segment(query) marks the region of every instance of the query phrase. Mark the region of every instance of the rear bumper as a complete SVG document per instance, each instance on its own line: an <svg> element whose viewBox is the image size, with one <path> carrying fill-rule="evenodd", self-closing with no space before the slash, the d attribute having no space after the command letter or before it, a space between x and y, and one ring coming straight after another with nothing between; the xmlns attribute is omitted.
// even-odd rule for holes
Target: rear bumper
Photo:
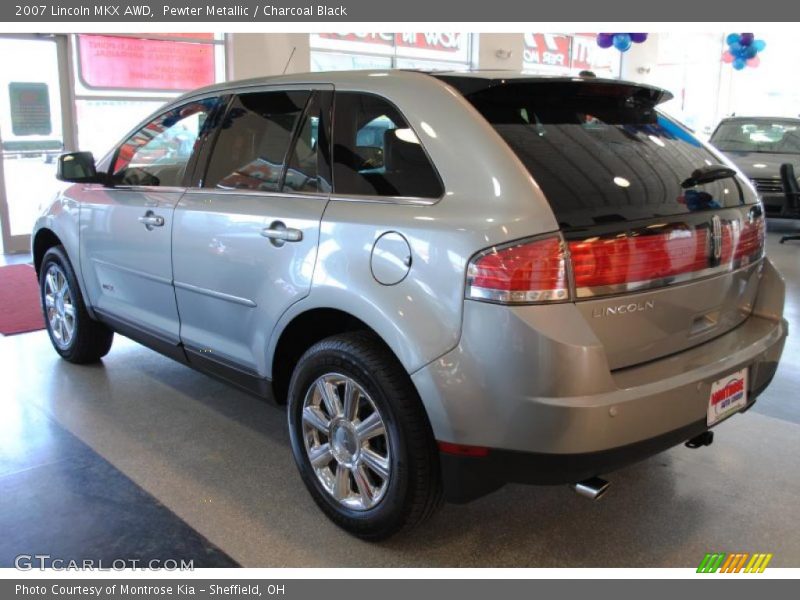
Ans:
<svg viewBox="0 0 800 600"><path fill-rule="evenodd" d="M670 448L704 431L711 383L746 366L749 370L749 400L751 404L772 379L781 355L788 327L782 316L783 282L770 264L766 265L753 314L738 327L715 339L685 351L634 367L610 371L603 355L569 309L570 305L506 308L467 301L462 339L459 347L412 376L427 409L437 440L490 449L487 457L440 455L447 498L452 501L467 501L509 482L548 484L571 483L615 469Z"/></svg>
<svg viewBox="0 0 800 600"><path fill-rule="evenodd" d="M446 500L452 503L466 503L498 489L507 483L546 485L572 484L603 473L608 473L662 452L691 439L709 429L704 418L680 428L648 439L623 446L592 452L565 454L532 453L493 449L484 457L460 456L443 452L439 455ZM765 378L759 380L758 387L753 386L749 392L750 401L744 410L748 410L755 403L757 396L769 385L777 366L775 362L771 365L762 364L760 373Z"/></svg>

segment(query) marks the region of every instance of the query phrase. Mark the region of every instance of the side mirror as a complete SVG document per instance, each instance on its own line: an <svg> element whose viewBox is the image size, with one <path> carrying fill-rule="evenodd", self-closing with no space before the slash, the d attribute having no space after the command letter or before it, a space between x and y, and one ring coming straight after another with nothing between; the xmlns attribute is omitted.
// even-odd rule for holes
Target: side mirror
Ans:
<svg viewBox="0 0 800 600"><path fill-rule="evenodd" d="M94 158L91 152L76 152L61 155L58 159L56 177L62 181L74 183L102 183L102 179L97 172Z"/></svg>

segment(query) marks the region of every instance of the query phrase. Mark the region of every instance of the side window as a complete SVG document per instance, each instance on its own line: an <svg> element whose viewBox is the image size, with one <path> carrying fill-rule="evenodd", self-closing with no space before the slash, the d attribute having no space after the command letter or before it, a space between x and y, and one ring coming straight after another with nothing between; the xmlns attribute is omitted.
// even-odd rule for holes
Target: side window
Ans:
<svg viewBox="0 0 800 600"><path fill-rule="evenodd" d="M330 178L329 137L329 110L332 93L318 91L313 94L303 118L298 135L287 159L287 167L282 190L286 192L327 193L331 191Z"/></svg>
<svg viewBox="0 0 800 600"><path fill-rule="evenodd" d="M235 98L223 122L210 159L203 187L268 191L278 191L285 161L294 131L302 114L310 95L307 91L267 92L243 94Z"/></svg>
<svg viewBox="0 0 800 600"><path fill-rule="evenodd" d="M346 92L336 92L335 97L334 139L333 162L335 193L344 194L438 198L443 194L442 184L421 143L398 110L383 98L369 94Z"/></svg>
<svg viewBox="0 0 800 600"><path fill-rule="evenodd" d="M180 106L161 115L143 127L122 144L116 153L111 176L116 185L169 186L181 186L187 165L194 151L207 118L219 102L216 98L201 100Z"/></svg>

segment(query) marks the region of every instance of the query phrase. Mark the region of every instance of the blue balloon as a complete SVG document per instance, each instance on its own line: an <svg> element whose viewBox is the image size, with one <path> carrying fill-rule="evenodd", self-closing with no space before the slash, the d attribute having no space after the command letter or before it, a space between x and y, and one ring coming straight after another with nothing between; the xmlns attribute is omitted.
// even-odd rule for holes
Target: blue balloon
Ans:
<svg viewBox="0 0 800 600"><path fill-rule="evenodd" d="M757 55L758 51L752 44L751 46L749 46L745 47L745 57L749 59L753 58Z"/></svg>
<svg viewBox="0 0 800 600"><path fill-rule="evenodd" d="M740 56L743 51L746 48L739 43L740 42L736 42L729 45L729 50L732 55L736 56Z"/></svg>
<svg viewBox="0 0 800 600"><path fill-rule="evenodd" d="M733 61L732 65L734 69L739 70L743 70L746 66L746 60L742 58L737 58Z"/></svg>
<svg viewBox="0 0 800 600"><path fill-rule="evenodd" d="M626 33L616 33L613 38L613 44L615 48L621 52L625 52L630 48L632 43L630 35Z"/></svg>
<svg viewBox="0 0 800 600"><path fill-rule="evenodd" d="M740 35L737 33L732 33L727 36L726 41L728 45L731 45L735 43L739 43L740 41Z"/></svg>
<svg viewBox="0 0 800 600"><path fill-rule="evenodd" d="M763 40L758 39L753 42L752 46L757 50L755 51L760 52L764 50L766 46L766 42Z"/></svg>

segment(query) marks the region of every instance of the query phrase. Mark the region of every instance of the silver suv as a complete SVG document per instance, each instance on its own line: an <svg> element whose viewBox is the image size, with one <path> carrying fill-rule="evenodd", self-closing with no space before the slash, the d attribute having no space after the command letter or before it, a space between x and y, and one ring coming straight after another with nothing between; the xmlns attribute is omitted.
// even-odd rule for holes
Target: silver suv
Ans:
<svg viewBox="0 0 800 600"><path fill-rule="evenodd" d="M73 184L56 198L36 224L32 242L48 330L57 353L76 364L97 361L109 351L115 331L195 368L287 406L293 453L306 486L323 511L347 532L376 540L424 521L443 501L466 502L508 483L569 484L594 497L607 485L596 476L689 440L693 447L710 443L710 427L750 406L773 378L787 332L783 281L764 254L765 218L752 186L725 158L655 108L669 93L638 84L587 78L534 78L506 73L442 74L379 71L323 73L221 84L184 95L146 121L97 164L88 152L61 156L58 177Z"/></svg>

